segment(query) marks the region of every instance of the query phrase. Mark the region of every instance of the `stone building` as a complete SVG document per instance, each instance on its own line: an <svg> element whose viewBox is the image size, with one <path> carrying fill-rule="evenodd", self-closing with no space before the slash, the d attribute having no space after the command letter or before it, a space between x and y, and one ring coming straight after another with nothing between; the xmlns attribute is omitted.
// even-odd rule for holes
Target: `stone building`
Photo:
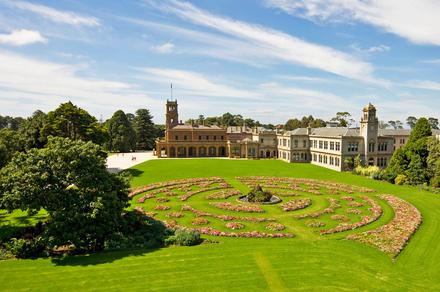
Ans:
<svg viewBox="0 0 440 292"><path fill-rule="evenodd" d="M225 129L217 126L189 125L179 123L177 101L167 101L166 108L166 126L165 137L156 141L156 156L161 157L221 157L254 159L265 158L276 158L288 162L310 163L338 171L347 169L346 161L352 160L358 155L366 165L384 167L388 165L394 151L407 143L411 130L401 129L380 129L375 107L371 103L363 108L359 128L334 127L336 126L317 128L299 128L292 131L280 132L259 128L251 128L244 126L235 126ZM433 135L440 139L440 131L433 129Z"/></svg>
<svg viewBox="0 0 440 292"><path fill-rule="evenodd" d="M165 137L156 140L156 153L157 157L166 157L170 158L179 157L228 157L228 150L226 130L217 126L191 125L183 124L178 118L178 106L177 101L171 101L167 100L166 109L166 122Z"/></svg>

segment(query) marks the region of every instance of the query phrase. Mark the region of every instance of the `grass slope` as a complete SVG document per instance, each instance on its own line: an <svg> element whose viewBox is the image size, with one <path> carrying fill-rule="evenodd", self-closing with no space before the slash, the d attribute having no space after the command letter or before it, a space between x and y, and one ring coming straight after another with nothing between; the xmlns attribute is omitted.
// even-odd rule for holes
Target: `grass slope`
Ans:
<svg viewBox="0 0 440 292"><path fill-rule="evenodd" d="M308 164L287 164L280 161L268 160L254 161L238 160L187 159L183 160L162 160L150 161L134 167L131 171L134 176L133 186L173 179L197 177L220 176L231 179L237 176L250 176L255 175L314 178L370 187L382 193L394 194L414 204L422 212L424 222L409 244L394 262L387 256L374 248L356 242L340 240L341 236L325 237L306 237L298 236L292 239L257 239L215 238L220 243L189 247L173 247L165 249L110 252L87 256L72 257L61 260L40 259L36 260L12 260L0 261L0 291L77 289L184 290L226 290L230 291L259 290L281 291L294 289L309 290L419 290L423 289L440 290L440 197L413 187L397 186L345 173L339 173ZM380 220L390 220L390 209L383 211L389 216Z"/></svg>

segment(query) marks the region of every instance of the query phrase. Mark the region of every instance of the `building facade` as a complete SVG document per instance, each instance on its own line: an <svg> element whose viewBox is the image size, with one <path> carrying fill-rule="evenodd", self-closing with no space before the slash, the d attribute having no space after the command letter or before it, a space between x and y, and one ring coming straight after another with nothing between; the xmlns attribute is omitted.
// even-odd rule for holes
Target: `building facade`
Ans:
<svg viewBox="0 0 440 292"><path fill-rule="evenodd" d="M177 101L167 101L166 108L166 126L165 137L156 140L156 156L161 157L222 157L252 159L269 158L276 158L291 163L310 163L338 171L346 170L349 166L348 161L353 161L355 157L359 156L365 165L376 166L383 168L388 165L394 151L407 143L411 130L401 129L380 129L375 106L369 104L363 108L359 128L334 127L336 126L317 128L299 128L292 131L275 131L262 128L250 128L245 125L223 128L216 126L190 125L179 122ZM433 130L433 134L440 140L440 131Z"/></svg>

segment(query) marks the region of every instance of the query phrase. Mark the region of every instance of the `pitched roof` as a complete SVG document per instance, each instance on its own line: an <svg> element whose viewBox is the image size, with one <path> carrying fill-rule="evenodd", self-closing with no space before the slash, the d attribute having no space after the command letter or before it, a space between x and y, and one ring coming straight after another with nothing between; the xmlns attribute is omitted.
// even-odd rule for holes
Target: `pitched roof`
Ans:
<svg viewBox="0 0 440 292"><path fill-rule="evenodd" d="M173 129L191 130L198 130L196 129L203 130L224 130L224 129L216 125L209 126L201 125L191 125L184 124L180 125L177 125L172 128Z"/></svg>
<svg viewBox="0 0 440 292"><path fill-rule="evenodd" d="M381 136L409 136L411 132L411 129L379 129L378 133L380 137Z"/></svg>
<svg viewBox="0 0 440 292"><path fill-rule="evenodd" d="M335 137L349 136L348 137L360 136L358 128L335 127L334 127L323 127L319 128L313 128L312 131L311 136L316 136Z"/></svg>

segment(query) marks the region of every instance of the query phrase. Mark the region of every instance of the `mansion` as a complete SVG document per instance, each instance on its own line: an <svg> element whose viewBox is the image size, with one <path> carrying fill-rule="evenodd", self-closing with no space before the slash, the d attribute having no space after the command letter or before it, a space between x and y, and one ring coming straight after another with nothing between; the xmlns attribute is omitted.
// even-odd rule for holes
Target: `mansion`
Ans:
<svg viewBox="0 0 440 292"><path fill-rule="evenodd" d="M260 128L251 128L244 126L232 126L225 128L217 126L208 126L196 124L183 124L178 118L178 106L177 101L167 101L166 108L166 126L165 137L156 140L156 156L161 157L175 158L194 157L219 157L252 159L269 158L279 159L287 162L310 163L343 172L347 167L344 162L348 158L353 158L359 155L366 165L374 165L380 167L386 167L395 149L402 147L407 142L411 130L401 129L380 129L375 107L371 104L367 105L363 110L359 128L333 127L311 128L299 128L292 131L277 131Z"/></svg>

